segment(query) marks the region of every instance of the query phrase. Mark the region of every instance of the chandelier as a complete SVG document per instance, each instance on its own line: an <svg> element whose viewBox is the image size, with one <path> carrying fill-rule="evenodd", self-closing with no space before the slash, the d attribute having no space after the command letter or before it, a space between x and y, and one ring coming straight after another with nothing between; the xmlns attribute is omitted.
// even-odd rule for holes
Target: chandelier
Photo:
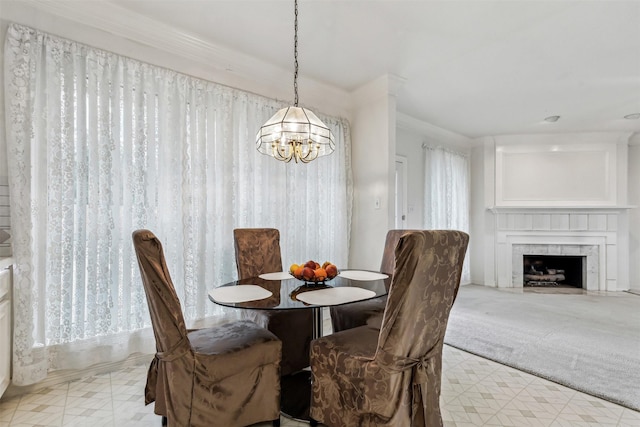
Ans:
<svg viewBox="0 0 640 427"><path fill-rule="evenodd" d="M335 150L334 136L328 127L309 109L298 107L298 87L297 83L298 73L298 1L294 1L294 13L295 17L294 26L294 105L281 109L264 124L257 133L256 141L257 149L260 153L269 155L280 161L288 162L292 160L299 162L308 163L319 157L330 154Z"/></svg>

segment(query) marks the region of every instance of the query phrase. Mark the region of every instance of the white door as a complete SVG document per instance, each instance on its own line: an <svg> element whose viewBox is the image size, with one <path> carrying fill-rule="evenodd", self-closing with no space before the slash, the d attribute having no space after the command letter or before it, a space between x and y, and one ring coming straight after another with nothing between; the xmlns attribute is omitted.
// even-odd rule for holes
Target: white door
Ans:
<svg viewBox="0 0 640 427"><path fill-rule="evenodd" d="M406 217L407 207L407 161L406 157L400 156L396 156L395 169L395 229L405 229L407 221Z"/></svg>

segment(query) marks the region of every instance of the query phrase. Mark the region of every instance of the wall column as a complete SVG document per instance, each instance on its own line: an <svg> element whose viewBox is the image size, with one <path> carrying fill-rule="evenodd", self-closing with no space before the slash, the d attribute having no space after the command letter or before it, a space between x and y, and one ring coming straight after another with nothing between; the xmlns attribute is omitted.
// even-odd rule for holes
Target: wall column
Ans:
<svg viewBox="0 0 640 427"><path fill-rule="evenodd" d="M385 75L362 86L353 92L352 135L352 167L354 183L354 194L350 246L349 268L379 270L386 234L394 224L396 128L396 91L403 81L395 76Z"/></svg>

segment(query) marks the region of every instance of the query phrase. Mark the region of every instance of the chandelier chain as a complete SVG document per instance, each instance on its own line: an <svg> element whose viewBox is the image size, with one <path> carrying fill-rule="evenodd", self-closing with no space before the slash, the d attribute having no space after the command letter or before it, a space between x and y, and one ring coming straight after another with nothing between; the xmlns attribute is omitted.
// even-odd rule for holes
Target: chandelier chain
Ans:
<svg viewBox="0 0 640 427"><path fill-rule="evenodd" d="M296 0L294 2L294 13L295 17L294 22L294 97L294 106L297 107L298 105L298 86L297 82L298 74L298 1Z"/></svg>

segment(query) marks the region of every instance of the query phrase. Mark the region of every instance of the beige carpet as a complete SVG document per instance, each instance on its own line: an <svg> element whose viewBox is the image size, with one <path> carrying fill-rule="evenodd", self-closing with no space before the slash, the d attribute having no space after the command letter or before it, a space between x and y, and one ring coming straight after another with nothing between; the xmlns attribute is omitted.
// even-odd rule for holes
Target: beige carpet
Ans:
<svg viewBox="0 0 640 427"><path fill-rule="evenodd" d="M533 374L636 410L640 410L640 297L627 292L605 293L557 293L552 290L548 293L504 290L474 285L462 286L452 310L445 339L446 344Z"/></svg>

